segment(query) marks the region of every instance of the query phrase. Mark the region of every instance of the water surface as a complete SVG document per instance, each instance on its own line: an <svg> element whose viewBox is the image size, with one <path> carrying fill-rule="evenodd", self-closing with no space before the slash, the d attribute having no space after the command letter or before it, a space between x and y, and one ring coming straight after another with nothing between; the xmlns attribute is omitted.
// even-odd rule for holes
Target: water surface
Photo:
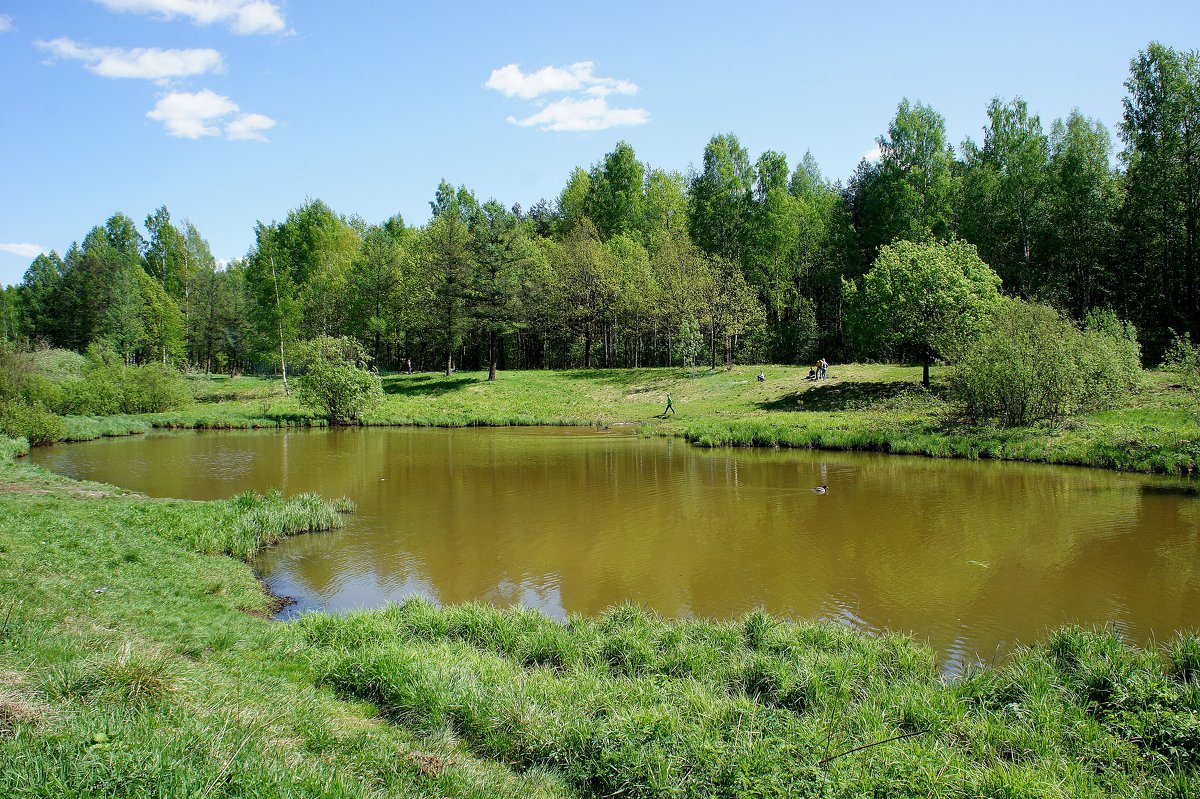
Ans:
<svg viewBox="0 0 1200 799"><path fill-rule="evenodd" d="M976 656L989 660L1064 623L1116 626L1139 643L1200 626L1200 503L1191 484L1164 479L1075 468L824 452L694 448L686 443L583 428L433 429L377 428L347 430L168 433L35 450L32 459L62 474L124 486L154 496L206 499L271 488L353 498L360 508L343 531L295 538L264 554L254 563L274 592L297 599L288 611L376 607L417 593L444 604L472 600L531 606L560 617L568 613L593 614L630 599L670 616L734 617L758 606L787 617L831 619L865 629L909 631L934 646L950 666ZM810 490L827 483L825 496Z"/></svg>

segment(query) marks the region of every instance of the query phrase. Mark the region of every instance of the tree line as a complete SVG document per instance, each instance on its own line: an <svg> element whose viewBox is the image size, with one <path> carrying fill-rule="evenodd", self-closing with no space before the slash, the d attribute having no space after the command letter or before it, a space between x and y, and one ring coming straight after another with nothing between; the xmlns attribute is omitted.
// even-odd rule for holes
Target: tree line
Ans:
<svg viewBox="0 0 1200 799"><path fill-rule="evenodd" d="M782 152L749 153L732 133L712 137L699 165L686 174L645 165L624 141L590 168L575 168L558 198L525 209L479 198L464 186L439 185L426 224L410 227L398 215L375 225L310 198L280 221L258 224L250 253L220 269L200 231L162 207L144 219L144 234L130 217L118 212L65 252L37 256L21 282L0 294L0 320L6 340L76 349L102 343L127 363L159 362L213 370L283 369L297 343L322 335L354 337L381 369L527 368L644 366L705 360L713 367L738 360L795 363L827 358L922 358L883 335L869 340L847 334L847 315L854 291L884 248L894 243L968 242L998 276L1006 295L1052 305L1078 321L1100 307L1134 323L1145 354L1157 360L1177 334L1200 337L1200 260L1196 235L1200 202L1200 56L1153 43L1130 62L1117 157L1107 127L1077 110L1046 127L1021 98L991 100L982 138L950 144L943 117L928 105L903 99L879 143L879 160L863 160L846 182L830 182L809 153L793 166Z"/></svg>

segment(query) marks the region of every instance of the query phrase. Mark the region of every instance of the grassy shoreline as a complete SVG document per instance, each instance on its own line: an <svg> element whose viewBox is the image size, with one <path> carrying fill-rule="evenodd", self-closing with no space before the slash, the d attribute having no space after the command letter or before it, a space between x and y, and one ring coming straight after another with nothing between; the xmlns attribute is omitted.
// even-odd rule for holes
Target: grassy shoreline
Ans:
<svg viewBox="0 0 1200 799"><path fill-rule="evenodd" d="M931 391L920 387L918 367L854 364L832 367L829 380L816 383L804 379L807 370L796 367L736 367L732 370L698 371L694 377L679 369L502 372L498 381L489 384L484 373L385 375L385 402L363 420L369 426L635 425L643 435L678 436L700 446L766 446L878 452L952 458L1016 460L1192 477L1200 467L1200 406L1170 372L1148 372L1141 390L1122 409L1074 416L1059 424L1009 428L966 424L954 416L936 369ZM274 378L192 378L198 402L175 412L109 417L66 417L66 440L77 441L163 429L234 429L323 426L326 420L283 394L282 383ZM664 419L661 414L667 391L673 394L679 414ZM763 383L754 379L759 370L767 376Z"/></svg>
<svg viewBox="0 0 1200 799"><path fill-rule="evenodd" d="M1111 633L1064 629L995 667L973 669L954 682L940 676L932 650L904 635L873 636L826 623L792 622L754 612L734 622L664 620L630 605L560 623L530 611L474 605L440 608L419 601L350 616L311 615L289 625L267 622L270 602L244 559L276 537L330 526L339 508L311 497L292 509L277 495L208 502L153 499L109 486L76 482L15 459L24 444L0 438L0 795L15 797L502 797L855 796L1186 797L1200 792L1200 637L1180 636L1162 646L1136 648Z"/></svg>

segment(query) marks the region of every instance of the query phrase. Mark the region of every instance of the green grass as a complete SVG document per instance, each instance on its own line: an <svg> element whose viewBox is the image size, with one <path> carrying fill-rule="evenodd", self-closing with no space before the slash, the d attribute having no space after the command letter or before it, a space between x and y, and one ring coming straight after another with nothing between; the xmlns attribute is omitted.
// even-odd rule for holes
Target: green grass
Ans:
<svg viewBox="0 0 1200 799"><path fill-rule="evenodd" d="M157 501L106 486L74 482L4 457L0 462L0 793L5 799L83 797L548 797L565 795L556 775L521 773L469 754L453 739L418 736L380 721L371 705L343 700L317 685L294 651L286 627L266 621L275 606L244 562L227 555L246 555L278 536L331 524L347 505L314 499L247 495L223 502ZM22 445L0 440L4 452L20 451Z"/></svg>
<svg viewBox="0 0 1200 799"><path fill-rule="evenodd" d="M1197 638L1176 641L1177 659L1127 646L1110 633L1062 630L1040 647L1021 651L1000 669L976 669L953 683L939 677L931 650L899 635L872 637L828 624L789 623L755 612L737 622L665 621L631 606L620 607L597 619L573 618L564 626L532 611L475 605L437 609L421 599L380 612L346 617L308 616L294 626L317 674L343 694L378 703L397 726L424 734L453 734L479 755L522 769L553 769L582 795L646 797L771 796L1190 796L1200 789L1200 685L1192 675Z"/></svg>
<svg viewBox="0 0 1200 799"><path fill-rule="evenodd" d="M0 797L688 797L692 796L1191 797L1200 792L1200 637L1180 636L1160 648L1133 648L1111 633L1065 629L994 668L977 668L950 682L939 673L932 650L903 635L872 636L830 624L787 622L756 611L735 622L667 621L631 605L561 623L531 611L472 604L440 609L418 599L376 613L307 616L290 625L266 621L274 606L243 559L282 536L336 526L351 504L268 493L206 503L153 499L104 485L71 481L17 459L24 443L0 438Z"/></svg>
<svg viewBox="0 0 1200 799"><path fill-rule="evenodd" d="M1147 372L1144 387L1121 409L1075 416L1061 423L1016 428L970 425L957 418L945 395L944 375L935 368L932 389L921 388L919 367L851 364L831 367L829 380L816 383L805 380L806 368L744 366L725 371L648 369L501 372L499 380L491 384L484 373L385 375L385 402L365 419L367 425L470 426L547 425L634 425L645 435L679 436L701 446L763 446L875 451L939 457L1004 459L1185 475L1195 474L1200 460L1200 407L1192 393L1174 387L1177 375ZM102 420L67 418L68 437L73 440L153 427L209 429L322 426L326 420L284 394L279 379L193 377L198 402L177 412L114 418L106 429ZM666 392L672 393L678 414L662 418ZM761 369L768 379L760 383L754 377Z"/></svg>

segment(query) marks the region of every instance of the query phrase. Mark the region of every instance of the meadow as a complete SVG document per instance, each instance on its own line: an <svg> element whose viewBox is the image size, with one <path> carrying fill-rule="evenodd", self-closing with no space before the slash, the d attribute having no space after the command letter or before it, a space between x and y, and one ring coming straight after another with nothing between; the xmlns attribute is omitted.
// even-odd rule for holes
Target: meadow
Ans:
<svg viewBox="0 0 1200 799"><path fill-rule="evenodd" d="M972 424L958 416L948 397L944 371L934 368L931 388L920 386L920 367L868 364L833 365L826 381L809 381L806 368L782 366L737 366L730 370L634 369L501 372L498 381L488 382L484 372L384 374L385 401L363 419L367 425L492 426L523 425L632 425L645 435L679 436L701 446L768 446L892 452L935 457L986 458L1075 465L1190 476L1200 463L1200 405L1173 372L1145 371L1142 386L1119 408L1023 427ZM196 402L173 412L107 417L66 417L66 437L77 440L162 428L211 429L324 425L323 416L285 395L280 379L253 377L189 377ZM667 392L672 394L676 414L663 417Z"/></svg>

